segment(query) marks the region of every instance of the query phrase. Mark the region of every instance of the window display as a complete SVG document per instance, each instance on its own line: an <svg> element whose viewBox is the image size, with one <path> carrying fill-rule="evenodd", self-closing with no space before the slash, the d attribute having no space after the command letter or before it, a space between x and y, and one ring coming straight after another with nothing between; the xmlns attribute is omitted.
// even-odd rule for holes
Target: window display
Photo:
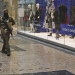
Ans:
<svg viewBox="0 0 75 75"><path fill-rule="evenodd" d="M18 6L21 5L23 6L19 8L18 9L18 31L21 31L19 30L23 31L27 31L31 32L34 31L33 26L32 20L34 19L32 17L35 13L35 0L30 0L32 1L28 0L26 0L24 1L18 2ZM20 9L21 9L21 10L20 11ZM23 10L22 11L22 9L23 9ZM19 17L19 15L20 15L20 16Z"/></svg>
<svg viewBox="0 0 75 75"><path fill-rule="evenodd" d="M24 4L24 16L23 17L20 17L21 19L23 19L23 21L20 20L19 22L21 22L19 27L20 27L20 30L18 30L30 35L32 35L33 34L34 36L37 36L37 37L44 38L44 39L50 40L54 42L56 42L61 44L64 44L69 46L74 47L74 45L75 43L71 43L71 42L74 42L74 40L70 39L70 36L71 36L71 38L74 38L75 35L75 6L70 3L73 3L73 2L71 2L71 0L66 0L64 1L64 0L41 0L41 1L40 0L36 0L36 3L35 2L34 3L31 3L31 2L27 3ZM24 19L26 19L26 21L24 21ZM26 17L25 17L25 14L26 14ZM22 23L23 23L23 26ZM24 21L24 23L23 22ZM70 5L69 4L70 4ZM22 27L22 28L21 28Z"/></svg>
<svg viewBox="0 0 75 75"><path fill-rule="evenodd" d="M47 17L46 23L47 21L48 23L49 35L47 36L52 36L53 30L53 26L54 22L53 24L54 15L53 14L55 9L54 2L53 0L51 3L51 4L48 5L47 3L48 6ZM50 7L50 5L51 5L51 6Z"/></svg>

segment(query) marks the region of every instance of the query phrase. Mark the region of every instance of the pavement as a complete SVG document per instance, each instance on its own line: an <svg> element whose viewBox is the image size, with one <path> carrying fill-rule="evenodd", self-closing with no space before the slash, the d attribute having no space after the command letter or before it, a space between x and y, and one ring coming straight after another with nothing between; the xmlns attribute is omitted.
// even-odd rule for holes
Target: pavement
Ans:
<svg viewBox="0 0 75 75"><path fill-rule="evenodd" d="M0 75L74 75L75 73L75 54L73 54L66 52L63 50L62 51L52 47L50 47L46 45L42 44L37 41L31 40L30 38L24 37L25 38L18 36L18 35L14 33L14 41L11 37L10 39L11 55L9 58L6 54L2 54L0 51ZM1 51L2 43L2 42L0 42L0 49Z"/></svg>

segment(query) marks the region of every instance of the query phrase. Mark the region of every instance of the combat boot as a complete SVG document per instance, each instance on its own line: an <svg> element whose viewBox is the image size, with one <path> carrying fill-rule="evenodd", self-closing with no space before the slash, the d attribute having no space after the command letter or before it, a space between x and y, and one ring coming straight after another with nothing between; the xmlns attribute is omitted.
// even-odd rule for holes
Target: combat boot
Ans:
<svg viewBox="0 0 75 75"><path fill-rule="evenodd" d="M7 52L7 56L10 56L11 55L11 51L9 49Z"/></svg>
<svg viewBox="0 0 75 75"><path fill-rule="evenodd" d="M7 52L5 48L5 45L3 45L1 52L5 54L7 54Z"/></svg>

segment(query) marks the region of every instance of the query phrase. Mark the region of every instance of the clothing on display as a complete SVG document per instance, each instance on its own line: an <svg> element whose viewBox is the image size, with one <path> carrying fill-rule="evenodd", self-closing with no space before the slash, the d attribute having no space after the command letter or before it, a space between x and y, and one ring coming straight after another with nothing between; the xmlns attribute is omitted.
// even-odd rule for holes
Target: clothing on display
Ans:
<svg viewBox="0 0 75 75"><path fill-rule="evenodd" d="M34 20L34 16L33 12L31 12L29 17L30 25L31 32L34 31L34 22L33 24Z"/></svg>
<svg viewBox="0 0 75 75"><path fill-rule="evenodd" d="M52 23L51 12L49 13L47 10L46 17L47 15L46 22L47 23L48 23L49 35L47 36L52 36Z"/></svg>
<svg viewBox="0 0 75 75"><path fill-rule="evenodd" d="M54 19L56 32L56 39L59 39L59 31L61 30L60 25L60 15L58 14L58 10L55 10L53 16L54 14Z"/></svg>
<svg viewBox="0 0 75 75"><path fill-rule="evenodd" d="M60 13L60 22L64 24L67 24L68 22L67 9L67 7L61 4L60 4L58 8Z"/></svg>
<svg viewBox="0 0 75 75"><path fill-rule="evenodd" d="M35 16L35 20L38 24L39 23L41 18L42 12L42 10L39 6L39 9L36 9Z"/></svg>
<svg viewBox="0 0 75 75"><path fill-rule="evenodd" d="M60 15L58 14L58 10L55 10L54 15L53 13L54 17L55 27L56 30L61 30L60 25Z"/></svg>
<svg viewBox="0 0 75 75"><path fill-rule="evenodd" d="M32 7L30 3L28 6L28 13L27 11L28 15L28 19L29 18L32 11Z"/></svg>
<svg viewBox="0 0 75 75"><path fill-rule="evenodd" d="M52 22L51 13L49 14L48 12L47 15L46 23L48 23L48 28L52 28Z"/></svg>
<svg viewBox="0 0 75 75"><path fill-rule="evenodd" d="M31 29L33 27L31 27L32 24L31 23L30 17L32 12L32 4L28 4L28 6L27 6L28 21L27 24L29 24L27 25L27 28L29 30L29 28ZM30 24L31 24L31 25Z"/></svg>
<svg viewBox="0 0 75 75"><path fill-rule="evenodd" d="M72 6L70 10L70 25L71 25L75 26L75 6ZM73 33L72 36L69 38L74 38L74 37Z"/></svg>
<svg viewBox="0 0 75 75"><path fill-rule="evenodd" d="M39 4L36 4L36 8L35 17L35 22L34 29L35 27L35 32L38 32L39 34L40 30L41 24L40 22L42 13L42 9Z"/></svg>
<svg viewBox="0 0 75 75"><path fill-rule="evenodd" d="M47 36L52 36L53 30L53 26L54 22L53 24L54 15L53 15L55 8L54 3L53 1L50 7L49 8L48 13L47 17L48 15L48 23L49 35Z"/></svg>
<svg viewBox="0 0 75 75"><path fill-rule="evenodd" d="M29 17L30 23L33 23L34 19L34 15L33 12L31 12Z"/></svg>
<svg viewBox="0 0 75 75"><path fill-rule="evenodd" d="M72 6L70 10L70 25L75 25L75 6Z"/></svg>
<svg viewBox="0 0 75 75"><path fill-rule="evenodd" d="M48 40L53 41L59 43L63 45L64 44L64 45L67 45L68 44L69 47L70 45L74 45L72 42L74 39L73 40L71 38L74 38L75 37L75 4L74 5L72 3L74 0L35 0L35 3L32 3L33 0L30 1L30 3L26 4L25 6L26 6L25 8L24 11L26 11L26 12L28 16L27 16L27 19L24 24L26 25L22 26L23 25L18 23L20 27L18 29L21 33L24 33L28 35L30 35L34 37L34 36L38 38L39 37L39 38L47 39L47 42ZM24 26L26 26L26 29L22 30L23 28L25 28ZM22 19L24 20L22 16ZM21 27L23 27L22 29ZM17 21L20 22L20 21ZM22 23L22 21L21 22ZM28 26L30 26L28 27ZM25 30L25 31L24 31ZM71 43L71 44L70 44Z"/></svg>
<svg viewBox="0 0 75 75"><path fill-rule="evenodd" d="M46 11L44 20L43 24L43 28L45 28L48 32L48 7L46 5Z"/></svg>

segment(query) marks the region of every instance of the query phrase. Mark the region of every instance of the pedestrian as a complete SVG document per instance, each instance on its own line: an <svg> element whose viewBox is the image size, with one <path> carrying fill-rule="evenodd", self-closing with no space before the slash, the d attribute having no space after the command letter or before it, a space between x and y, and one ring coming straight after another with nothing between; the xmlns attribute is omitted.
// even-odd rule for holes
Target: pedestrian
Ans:
<svg viewBox="0 0 75 75"><path fill-rule="evenodd" d="M8 14L8 10L6 9L5 11L4 9L4 13L2 19L0 23L1 31L1 37L3 41L3 46L1 52L5 54L7 54L7 56L10 56L11 53L10 48L9 41L10 37L10 33L12 36L12 30L13 30L12 26L13 22L9 16ZM14 24L15 24L15 23L14 22Z"/></svg>

